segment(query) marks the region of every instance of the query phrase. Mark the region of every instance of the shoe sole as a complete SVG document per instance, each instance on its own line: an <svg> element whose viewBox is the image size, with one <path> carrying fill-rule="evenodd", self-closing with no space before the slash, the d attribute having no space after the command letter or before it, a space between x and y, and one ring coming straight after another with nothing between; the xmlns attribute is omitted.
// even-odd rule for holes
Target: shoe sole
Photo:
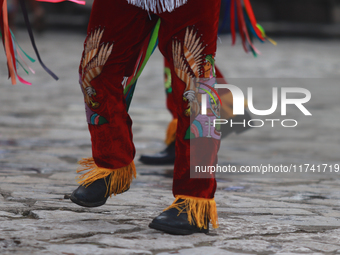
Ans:
<svg viewBox="0 0 340 255"><path fill-rule="evenodd" d="M181 229L174 228L167 226L162 225L153 223L151 222L149 225L150 228L162 231L166 233L168 233L174 235L190 235L196 233L205 233L205 234L209 233L209 230L207 229L199 229L195 230Z"/></svg>
<svg viewBox="0 0 340 255"><path fill-rule="evenodd" d="M87 203L77 199L77 198L72 195L74 194L71 194L70 199L72 202L78 205L85 207L97 207L101 206L105 204L107 199L105 201L101 201L93 203Z"/></svg>
<svg viewBox="0 0 340 255"><path fill-rule="evenodd" d="M105 204L108 198L108 197L104 200L98 202L92 203L82 202L84 201L79 200L75 197L73 196L73 192L70 197L70 200L74 203L81 206L86 207L97 207L101 206ZM129 186L128 188L120 193L121 194L128 191L130 188Z"/></svg>

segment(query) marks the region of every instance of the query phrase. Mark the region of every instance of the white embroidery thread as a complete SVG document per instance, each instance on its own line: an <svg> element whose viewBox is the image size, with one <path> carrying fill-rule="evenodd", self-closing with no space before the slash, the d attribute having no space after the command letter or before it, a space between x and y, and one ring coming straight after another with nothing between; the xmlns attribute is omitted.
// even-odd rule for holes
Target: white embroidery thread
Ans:
<svg viewBox="0 0 340 255"><path fill-rule="evenodd" d="M129 4L131 4L141 8L147 11L150 11L155 13L159 13L167 11L170 12L179 7L187 3L188 0L127 0Z"/></svg>

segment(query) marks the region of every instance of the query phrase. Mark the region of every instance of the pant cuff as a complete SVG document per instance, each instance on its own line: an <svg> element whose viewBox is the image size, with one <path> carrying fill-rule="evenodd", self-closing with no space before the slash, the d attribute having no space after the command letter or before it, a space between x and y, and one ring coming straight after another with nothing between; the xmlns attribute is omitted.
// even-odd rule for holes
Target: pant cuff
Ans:
<svg viewBox="0 0 340 255"><path fill-rule="evenodd" d="M167 208L164 211L168 210L172 208L179 210L179 214L183 212L186 212L188 216L188 220L191 225L195 224L197 227L207 229L209 222L212 223L213 228L218 228L218 218L216 204L214 198L210 199L180 195L176 195L176 198L172 204ZM179 202L178 200L184 200Z"/></svg>
<svg viewBox="0 0 340 255"><path fill-rule="evenodd" d="M106 182L107 188L107 192L105 196L114 194L115 195L122 193L127 190L128 190L132 181L133 177L136 178L136 171L135 166L133 161L127 166L115 169L111 169L99 167L96 165L93 158L84 158L78 162L80 165L79 170L78 168L77 173L88 170L89 171L78 177L78 183L86 187L92 184L94 181L110 176L109 182Z"/></svg>

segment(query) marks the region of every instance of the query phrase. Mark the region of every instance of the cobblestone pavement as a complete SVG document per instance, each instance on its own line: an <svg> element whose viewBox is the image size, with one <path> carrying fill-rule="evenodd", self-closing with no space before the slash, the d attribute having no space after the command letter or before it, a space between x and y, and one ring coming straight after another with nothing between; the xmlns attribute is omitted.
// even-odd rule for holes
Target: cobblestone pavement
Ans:
<svg viewBox="0 0 340 255"><path fill-rule="evenodd" d="M109 199L106 205L99 208L90 209L79 207L63 197L77 187L75 170L79 159L91 155L90 139L85 119L82 94L77 83L77 72L84 36L75 34L47 33L35 39L45 62L61 79L56 83L35 64L37 74L27 78L35 84L30 86L19 84L13 87L7 79L4 56L1 52L0 126L0 254L191 254L340 254L340 179L335 166L340 163L340 103L340 53L338 40L315 40L278 38L278 46L258 45L263 54L256 59L244 53L239 45L231 49L228 37L222 37L216 62L232 83L243 89L254 86L254 103L257 108L268 109L271 103L271 87L302 87L311 91L312 99L306 106L313 116L304 116L296 107L288 106L288 116L281 116L279 109L269 118L276 119L296 119L299 125L294 128L283 128L279 122L273 129L267 122L263 128L255 128L239 136L232 134L222 142L219 165L234 166L239 170L243 166L294 166L298 167L296 173L218 173L218 188L216 194L220 227L207 235L171 236L148 228L148 223L173 201L171 190L172 167L149 167L136 162L138 175L129 192ZM162 58L159 53L155 53L140 80L131 109L135 145L137 149L136 159L144 153L151 153L162 150L165 127L170 118L164 106L164 92L162 82ZM325 172L304 171L300 172L299 165L304 164L328 164ZM31 49L25 33L19 31L18 37L25 49Z"/></svg>

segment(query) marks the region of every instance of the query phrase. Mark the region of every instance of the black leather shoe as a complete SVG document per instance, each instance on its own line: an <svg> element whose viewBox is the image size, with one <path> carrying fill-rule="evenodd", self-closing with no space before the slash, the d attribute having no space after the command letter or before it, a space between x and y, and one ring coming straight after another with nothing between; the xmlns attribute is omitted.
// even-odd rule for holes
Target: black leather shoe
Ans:
<svg viewBox="0 0 340 255"><path fill-rule="evenodd" d="M174 164L175 160L175 141L170 144L162 151L153 155L141 155L140 159L138 160L141 162L148 165L161 165Z"/></svg>
<svg viewBox="0 0 340 255"><path fill-rule="evenodd" d="M246 110L245 109L244 115L237 115L232 118L232 121L235 122L244 122L244 120L246 124L245 128L243 125L238 124L231 127L230 126L229 124L230 123L221 125L221 130L220 130L222 133L221 139L222 139L234 132L237 134L239 134L251 128L251 127L247 125L248 122L251 118L250 113Z"/></svg>
<svg viewBox="0 0 340 255"><path fill-rule="evenodd" d="M96 207L104 205L110 195L107 191L107 189L110 183L110 175L106 177L95 181L90 185L87 187L81 185L75 190L73 192L70 197L70 200L75 203L81 206L88 207ZM129 188L124 191L125 193Z"/></svg>
<svg viewBox="0 0 340 255"><path fill-rule="evenodd" d="M175 208L172 208L166 211L165 211L155 218L153 220L149 225L150 228L162 231L170 234L177 235L188 235L196 233L209 233L209 224L206 225L208 225L207 229L201 229L199 228L195 225L190 225L188 220L187 213L184 212L178 215L179 211Z"/></svg>

